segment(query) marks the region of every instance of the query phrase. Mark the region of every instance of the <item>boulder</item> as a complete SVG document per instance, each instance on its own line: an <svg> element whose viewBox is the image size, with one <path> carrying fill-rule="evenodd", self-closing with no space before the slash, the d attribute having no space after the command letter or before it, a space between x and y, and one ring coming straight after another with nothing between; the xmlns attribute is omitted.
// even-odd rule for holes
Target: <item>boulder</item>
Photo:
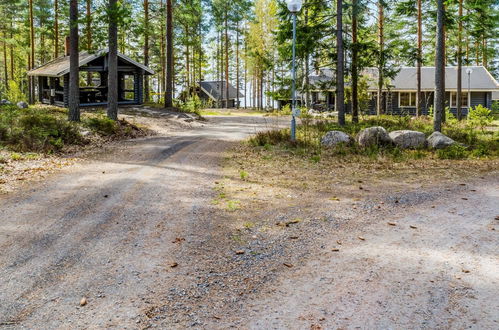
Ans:
<svg viewBox="0 0 499 330"><path fill-rule="evenodd" d="M28 104L26 102L22 101L21 101L17 103L17 107L21 109L25 109L28 108Z"/></svg>
<svg viewBox="0 0 499 330"><path fill-rule="evenodd" d="M358 138L358 142L361 147L365 147L373 145L387 145L393 143L387 131L382 127L371 127L363 130L359 132Z"/></svg>
<svg viewBox="0 0 499 330"><path fill-rule="evenodd" d="M0 102L1 105L10 105L11 103L11 102L5 99L2 99Z"/></svg>
<svg viewBox="0 0 499 330"><path fill-rule="evenodd" d="M330 131L324 135L321 140L321 144L326 147L334 147L341 143L346 144L350 144L353 140L349 135L341 131Z"/></svg>
<svg viewBox="0 0 499 330"><path fill-rule="evenodd" d="M427 139L428 144L430 148L435 149L443 149L452 145L456 144L456 141L455 141L450 138L439 132L433 132Z"/></svg>
<svg viewBox="0 0 499 330"><path fill-rule="evenodd" d="M426 138L425 134L417 131L405 130L401 130L397 131L389 132L389 136L392 140L394 144L398 147L402 149L416 149L425 147L426 143Z"/></svg>

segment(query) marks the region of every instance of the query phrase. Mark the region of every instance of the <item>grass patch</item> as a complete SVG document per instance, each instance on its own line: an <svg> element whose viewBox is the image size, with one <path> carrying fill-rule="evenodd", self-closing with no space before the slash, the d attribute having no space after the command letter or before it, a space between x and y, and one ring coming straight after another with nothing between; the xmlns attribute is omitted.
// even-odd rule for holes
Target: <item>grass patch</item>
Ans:
<svg viewBox="0 0 499 330"><path fill-rule="evenodd" d="M26 109L19 109L15 106L2 106L0 109L0 144L7 147L12 150L17 151L51 152L60 150L66 144L81 144L83 141L79 131L78 125L67 121L65 111L51 107L33 107Z"/></svg>
<svg viewBox="0 0 499 330"><path fill-rule="evenodd" d="M19 152L51 153L61 151L65 146L76 145L83 145L89 142L89 139L82 136L81 131L92 131L93 135L103 137L107 139L124 138L132 138L146 135L146 131L125 121L113 121L109 119L102 113L82 113L82 119L80 123L68 122L67 117L67 109L42 105L35 105L23 110L14 105L0 106L0 146L12 151Z"/></svg>
<svg viewBox="0 0 499 330"><path fill-rule="evenodd" d="M378 126L384 127L387 131L404 130L412 130L422 132L428 137L433 131L433 123L430 117L415 118L395 116L371 116L358 123L347 122L346 126L340 126L335 122L327 120L315 120L305 117L301 119L302 124L297 127L297 138L296 142L291 142L289 129L265 131L255 134L249 141L250 145L269 151L278 150L308 159L311 163L318 163L329 157L344 157L353 155L374 160L382 158L387 158L395 162L433 157L440 159L458 159L488 157L499 157L499 131L491 131L474 129L465 121L459 122L451 120L443 126L442 133L467 147L456 146L450 150L435 152L427 150L402 150L394 146L373 146L366 148L362 148L355 144L349 145L340 145L335 148L327 149L322 148L320 141L325 134L332 130L342 131L354 137L362 130L369 127ZM269 159L273 157L272 153L266 155Z"/></svg>

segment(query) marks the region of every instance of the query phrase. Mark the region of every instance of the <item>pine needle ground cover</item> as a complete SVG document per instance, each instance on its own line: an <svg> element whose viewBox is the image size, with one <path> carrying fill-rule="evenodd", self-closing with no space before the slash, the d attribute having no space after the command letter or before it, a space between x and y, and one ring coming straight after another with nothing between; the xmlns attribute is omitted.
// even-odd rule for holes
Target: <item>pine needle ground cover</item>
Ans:
<svg viewBox="0 0 499 330"><path fill-rule="evenodd" d="M363 149L353 146L345 146L334 149L325 149L320 146L320 139L328 130L342 130L353 136L363 128L374 126L383 126L389 131L406 129L417 130L429 135L432 131L431 119L412 120L407 118L373 117L356 124L350 124L341 128L329 121L311 121L298 127L297 143L290 143L289 129L275 129L256 134L249 140L235 146L227 155L224 162L224 179L214 187L219 194L214 203L228 213L228 201L238 202L238 209L233 216L235 220L231 222L235 229L245 233L248 221L261 230L276 230L275 219L270 215L280 212L286 216L314 214L319 204L325 207L342 203L354 208L380 199L382 195L390 194L396 203L408 194L433 190L444 191L450 188L464 186L469 180L486 180L487 176L499 174L498 139L497 126L483 132L479 130L471 131L462 123L445 126L444 132L457 141L467 145L447 149L445 154L425 149L419 150L402 150L392 147Z"/></svg>
<svg viewBox="0 0 499 330"><path fill-rule="evenodd" d="M151 134L148 130L123 120L113 121L106 118L102 112L87 112L82 115L82 121L78 123L72 123L67 120L67 110L62 108L36 105L23 110L13 105L0 106L0 191L11 191L17 183L45 176L54 170L71 164L74 159L74 154L87 150L89 151L112 141L134 138Z"/></svg>

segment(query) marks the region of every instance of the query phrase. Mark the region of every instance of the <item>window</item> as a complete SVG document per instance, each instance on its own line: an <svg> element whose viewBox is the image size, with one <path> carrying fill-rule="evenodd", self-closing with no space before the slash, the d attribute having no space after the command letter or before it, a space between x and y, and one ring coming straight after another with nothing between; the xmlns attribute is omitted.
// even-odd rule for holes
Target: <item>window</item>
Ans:
<svg viewBox="0 0 499 330"><path fill-rule="evenodd" d="M399 95L399 107L416 107L416 98L417 100L416 92L400 92Z"/></svg>
<svg viewBox="0 0 499 330"><path fill-rule="evenodd" d="M457 92L451 92L450 95L450 106L453 107L457 107ZM462 107L468 107L468 93L466 92L462 92L461 95L461 103Z"/></svg>

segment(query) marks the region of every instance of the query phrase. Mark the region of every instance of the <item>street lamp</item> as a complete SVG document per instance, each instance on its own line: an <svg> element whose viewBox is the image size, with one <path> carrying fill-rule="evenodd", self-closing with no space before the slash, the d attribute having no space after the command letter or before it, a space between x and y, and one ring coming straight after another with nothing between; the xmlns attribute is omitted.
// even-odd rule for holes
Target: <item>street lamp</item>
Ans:
<svg viewBox="0 0 499 330"><path fill-rule="evenodd" d="M470 68L469 67L466 71L466 72L468 76L468 115L471 108L471 90L470 77L473 72L474 71Z"/></svg>
<svg viewBox="0 0 499 330"><path fill-rule="evenodd" d="M296 140L296 116L299 115L296 105L296 31L297 13L301 10L302 6L302 0L287 0L287 6L293 17L293 41L292 50L293 54L292 61L292 109L291 132L291 140L294 141Z"/></svg>

